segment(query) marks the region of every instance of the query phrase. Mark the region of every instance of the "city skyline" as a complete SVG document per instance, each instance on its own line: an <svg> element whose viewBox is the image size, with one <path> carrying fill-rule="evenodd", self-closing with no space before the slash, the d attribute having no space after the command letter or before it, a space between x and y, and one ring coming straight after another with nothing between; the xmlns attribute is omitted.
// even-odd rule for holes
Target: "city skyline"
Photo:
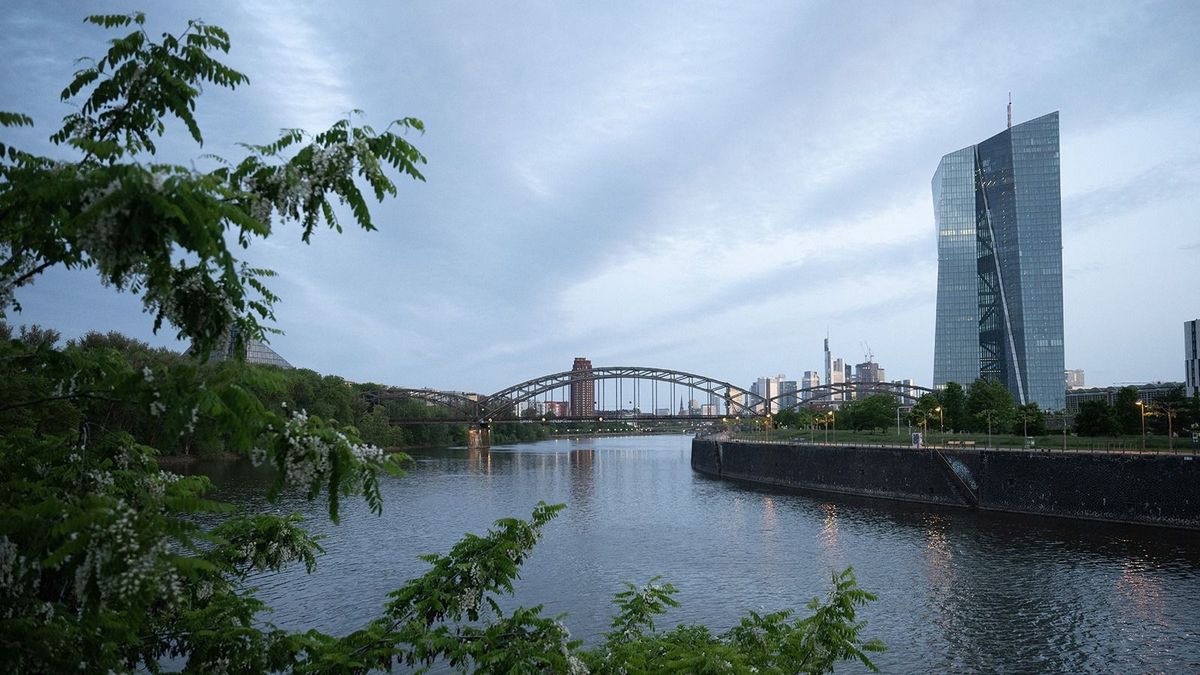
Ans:
<svg viewBox="0 0 1200 675"><path fill-rule="evenodd" d="M375 209L380 232L323 237L310 249L285 236L251 252L251 262L280 272L271 286L282 298L270 347L294 365L361 381L487 391L560 368L577 352L599 365L654 365L746 384L763 373L821 371L819 344L829 326L839 353L853 364L858 342L869 342L892 376L931 383L936 263L928 203L928 170L948 148L961 147L1002 129L1009 89L1020 120L1061 109L1066 368L1086 370L1090 384L1181 379L1177 324L1200 314L1196 301L1148 302L1200 285L1193 214L1200 208L1200 154L1186 143L1200 111L1200 12L1186 4L1088 6L1088 12L1030 4L1010 7L804 8L792 6L533 8L519 15L487 7L471 12L365 3L347 8L214 2L201 9L176 4L151 10L149 31L176 30L197 13L232 33L231 63L252 78L234 109L220 92L201 101L197 115L207 143L198 149L175 127L161 144L163 160L186 162L208 152L235 158L237 141L263 142L285 126L319 131L356 106L378 127L404 114L422 118L429 131L411 140L429 157L428 183L402 186L399 196ZM5 15L1 92L38 122L34 129L7 129L14 143L38 151L70 106L55 102L78 57L99 54L107 35L81 23L78 7L15 1ZM46 324L73 338L87 330L114 330L182 351L169 328L155 336L137 298L104 288L88 272L59 269L18 293L25 310L9 322ZM997 37L981 60L973 25L994 25ZM1130 260L1157 272L1153 288L1134 281ZM93 11L125 9L99 2Z"/></svg>

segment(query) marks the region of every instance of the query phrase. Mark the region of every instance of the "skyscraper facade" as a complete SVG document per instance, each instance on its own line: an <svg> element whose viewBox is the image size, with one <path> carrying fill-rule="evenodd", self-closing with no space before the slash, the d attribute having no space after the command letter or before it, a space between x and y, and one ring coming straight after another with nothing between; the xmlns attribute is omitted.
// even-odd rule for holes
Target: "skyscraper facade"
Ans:
<svg viewBox="0 0 1200 675"><path fill-rule="evenodd" d="M1185 385L1185 394L1190 397L1200 393L1200 319L1184 322Z"/></svg>
<svg viewBox="0 0 1200 675"><path fill-rule="evenodd" d="M591 416L595 414L595 381L590 379L573 380L570 386L570 412L572 416ZM593 366L588 358L576 357L573 362L572 373L590 374Z"/></svg>
<svg viewBox="0 0 1200 675"><path fill-rule="evenodd" d="M845 364L842 358L834 358L830 350L829 339L827 336L824 341L825 383L830 385L843 383L847 381L845 370ZM844 400L844 394L841 390L836 393L830 393L822 397L829 401L840 401Z"/></svg>
<svg viewBox="0 0 1200 675"><path fill-rule="evenodd" d="M935 387L950 381L968 384L978 378L1000 381L1019 403L1036 402L1042 409L1059 410L1065 406L1063 375L1064 370L1061 217L1058 112L1054 112L1012 127L980 143L943 156L931 181L938 242L938 280L934 370Z"/></svg>
<svg viewBox="0 0 1200 675"><path fill-rule="evenodd" d="M801 400L808 400L813 398L814 394L811 389L820 386L820 375L814 371L805 371L798 385Z"/></svg>

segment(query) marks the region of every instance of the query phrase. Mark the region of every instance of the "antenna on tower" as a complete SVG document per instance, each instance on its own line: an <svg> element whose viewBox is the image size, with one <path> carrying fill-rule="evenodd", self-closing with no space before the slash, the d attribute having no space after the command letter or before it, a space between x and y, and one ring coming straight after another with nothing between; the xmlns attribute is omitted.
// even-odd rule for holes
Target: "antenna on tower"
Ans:
<svg viewBox="0 0 1200 675"><path fill-rule="evenodd" d="M1007 109L1007 128L1010 129L1012 128L1012 98L1011 91L1009 91L1009 99Z"/></svg>

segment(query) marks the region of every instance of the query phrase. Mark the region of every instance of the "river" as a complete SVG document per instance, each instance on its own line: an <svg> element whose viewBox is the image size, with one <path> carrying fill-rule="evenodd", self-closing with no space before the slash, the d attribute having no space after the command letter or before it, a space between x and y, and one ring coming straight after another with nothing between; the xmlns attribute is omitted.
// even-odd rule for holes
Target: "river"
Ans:
<svg viewBox="0 0 1200 675"><path fill-rule="evenodd" d="M417 555L445 551L466 532L483 532L496 518L528 515L538 500L567 503L526 565L515 598L522 604L545 604L547 614L569 613L565 622L574 635L593 642L612 618L611 598L624 581L641 583L658 574L678 587L680 605L661 622L702 622L719 631L730 627L745 610L797 609L829 588L831 571L853 565L860 585L880 596L860 614L870 622L864 635L883 639L889 650L874 659L885 672L1200 672L1200 535L1184 531L990 514L864 499L759 490L703 477L691 472L689 436L646 436L544 441L475 452L459 449L417 451L407 477L383 481L384 514L371 515L361 500L346 500L341 525L330 525L320 503L287 496L274 506L264 500L268 474L245 463L198 463L191 469L212 475L221 498L252 508L303 512L311 528L326 535L316 571L309 576L300 565L255 579L260 597L276 610L268 619L281 627L347 633L377 614L388 592L427 568ZM848 663L838 672L858 672L862 668Z"/></svg>

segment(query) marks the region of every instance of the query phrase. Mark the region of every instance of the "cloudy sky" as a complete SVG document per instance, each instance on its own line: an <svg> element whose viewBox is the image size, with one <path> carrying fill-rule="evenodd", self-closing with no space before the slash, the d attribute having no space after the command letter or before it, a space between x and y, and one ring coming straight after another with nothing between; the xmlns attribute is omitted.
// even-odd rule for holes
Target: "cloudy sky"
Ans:
<svg viewBox="0 0 1200 675"><path fill-rule="evenodd" d="M1015 122L1061 110L1066 364L1086 371L1088 384L1182 379L1182 321L1200 317L1200 6L1193 2L569 3L213 2L150 3L149 30L177 32L191 16L224 26L235 43L227 61L252 79L237 92L210 91L198 103L205 148L180 140L164 145L163 160L188 162L206 151L237 158L236 141L265 142L286 126L319 131L357 107L378 127L401 115L422 118L428 133L412 139L429 159L426 183L402 182L398 197L373 208L380 232L321 233L306 247L293 226L253 248L250 258L279 272L276 350L295 364L357 380L490 392L525 379L569 368L574 356L589 356L594 364L673 367L747 385L758 376L819 370L827 331L837 354L858 363L867 344L890 377L931 380L936 270L930 179L941 156L1003 130L1008 91L1013 91ZM30 133L4 132L27 148L56 153L45 140L70 108L57 100L78 56L101 54L106 32L81 23L82 4L6 2L0 45L0 107L32 114L40 125ZM154 335L137 299L103 288L87 274L57 270L18 295L26 310L9 321L56 326L69 338L90 329L119 330L164 346L175 344L170 330ZM120 12L139 6L88 3Z"/></svg>

